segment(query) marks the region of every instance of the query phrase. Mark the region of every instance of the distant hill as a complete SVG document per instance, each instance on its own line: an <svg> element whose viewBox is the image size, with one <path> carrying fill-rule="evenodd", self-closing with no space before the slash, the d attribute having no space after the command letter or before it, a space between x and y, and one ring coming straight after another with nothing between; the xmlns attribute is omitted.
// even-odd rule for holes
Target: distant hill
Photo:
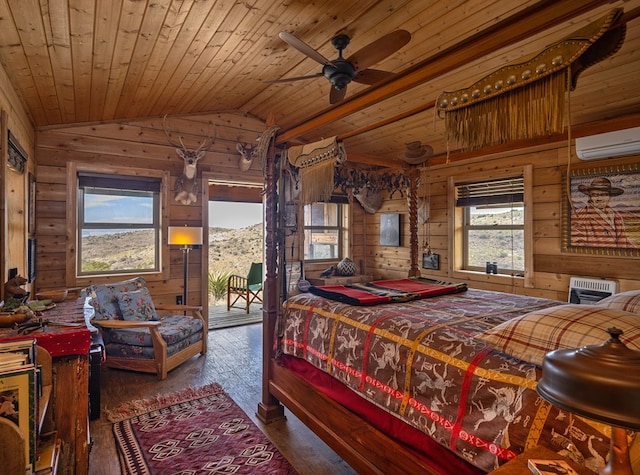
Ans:
<svg viewBox="0 0 640 475"><path fill-rule="evenodd" d="M209 228L209 271L215 274L236 273L243 275L247 273L252 262L262 262L263 250L263 240L262 223L239 229ZM148 243L152 236L152 231L138 231L87 237L83 249L83 256L85 261L91 261L93 268L109 269L113 267L147 268L153 257L152 247Z"/></svg>
<svg viewBox="0 0 640 475"><path fill-rule="evenodd" d="M251 226L239 229L209 228L209 271L215 273L222 273L233 272L243 276L247 273L252 262L262 262L264 249L263 238L263 231L262 222Z"/></svg>

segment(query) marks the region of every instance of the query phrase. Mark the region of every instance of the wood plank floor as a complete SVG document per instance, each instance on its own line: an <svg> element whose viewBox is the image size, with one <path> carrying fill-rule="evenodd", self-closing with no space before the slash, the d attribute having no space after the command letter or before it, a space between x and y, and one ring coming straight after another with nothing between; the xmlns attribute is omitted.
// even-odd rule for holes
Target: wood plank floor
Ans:
<svg viewBox="0 0 640 475"><path fill-rule="evenodd" d="M310 431L294 416L286 410L287 419L264 425L254 415L261 397L262 324L253 324L244 326L209 331L207 356L196 356L171 372L165 381L158 381L155 375L103 368L101 372L101 414L99 419L91 421L90 428L92 443L90 455L90 475L116 475L121 473L111 425L103 413L105 408L113 408L127 401L173 392L189 386L199 386L214 382L219 383L247 414L267 435L301 474L347 474L352 475L356 472Z"/></svg>

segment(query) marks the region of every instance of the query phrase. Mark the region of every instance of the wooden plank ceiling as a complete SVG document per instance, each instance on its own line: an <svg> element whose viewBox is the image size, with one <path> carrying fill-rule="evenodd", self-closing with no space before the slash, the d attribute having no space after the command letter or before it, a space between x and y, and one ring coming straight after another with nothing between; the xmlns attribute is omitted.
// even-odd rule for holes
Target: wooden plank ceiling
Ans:
<svg viewBox="0 0 640 475"><path fill-rule="evenodd" d="M628 29L625 43L617 54L583 72L570 100L573 125L640 112L639 50L640 46L640 0L524 0L357 0L245 0L0 0L0 61L26 105L37 128L48 127L222 111L238 111L264 120L272 113L281 129L279 141L304 142L335 135L344 138L348 154L378 157L389 163L397 163L408 142L419 140L433 146L437 155L444 153L446 146L442 121L435 117L433 105L440 92L465 87L502 65L539 50L617 7L625 8ZM337 34L347 34L351 39L345 57L380 37L397 29L405 29L413 35L409 44L372 67L397 74L391 80L371 86L351 82L344 101L329 105L329 82L323 77L270 85L264 81L317 74L323 67L280 39L278 32L290 32L329 59L338 58L330 40Z"/></svg>

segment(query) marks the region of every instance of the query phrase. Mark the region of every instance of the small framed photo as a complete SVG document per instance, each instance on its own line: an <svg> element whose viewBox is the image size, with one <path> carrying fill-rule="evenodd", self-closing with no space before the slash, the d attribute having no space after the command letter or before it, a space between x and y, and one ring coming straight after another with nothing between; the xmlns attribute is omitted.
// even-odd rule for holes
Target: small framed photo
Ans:
<svg viewBox="0 0 640 475"><path fill-rule="evenodd" d="M439 254L424 252L422 258L422 266L424 269L439 270Z"/></svg>
<svg viewBox="0 0 640 475"><path fill-rule="evenodd" d="M400 246L400 214L380 214L380 245L387 246Z"/></svg>

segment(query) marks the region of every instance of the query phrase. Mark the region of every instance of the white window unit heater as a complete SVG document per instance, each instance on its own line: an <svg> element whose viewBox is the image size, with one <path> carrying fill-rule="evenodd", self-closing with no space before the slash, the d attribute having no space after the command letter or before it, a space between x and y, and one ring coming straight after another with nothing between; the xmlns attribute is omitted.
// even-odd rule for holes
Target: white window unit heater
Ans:
<svg viewBox="0 0 640 475"><path fill-rule="evenodd" d="M603 279L594 279L578 277L571 277L569 289L569 302L577 304L592 304L612 295L617 292L617 282Z"/></svg>

